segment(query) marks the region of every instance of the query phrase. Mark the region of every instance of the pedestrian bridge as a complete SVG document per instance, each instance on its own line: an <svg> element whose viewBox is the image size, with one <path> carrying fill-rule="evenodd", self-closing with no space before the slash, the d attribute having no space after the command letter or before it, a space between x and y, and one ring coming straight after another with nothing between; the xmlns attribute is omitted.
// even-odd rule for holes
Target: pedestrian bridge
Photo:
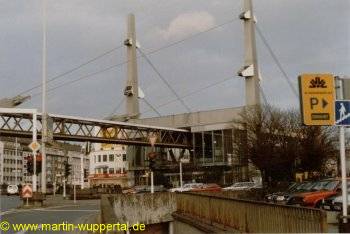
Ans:
<svg viewBox="0 0 350 234"><path fill-rule="evenodd" d="M192 143L190 131L181 129L155 126L132 123L121 122L69 116L64 115L48 114L48 135L54 140L59 140L85 142L117 144L130 145L150 146L150 138L155 139L155 147L181 148L191 148ZM32 138L33 123L34 122L40 139L42 132L42 114L30 109L18 109L0 108L0 136L30 138ZM37 121L33 120L33 114L37 115Z"/></svg>

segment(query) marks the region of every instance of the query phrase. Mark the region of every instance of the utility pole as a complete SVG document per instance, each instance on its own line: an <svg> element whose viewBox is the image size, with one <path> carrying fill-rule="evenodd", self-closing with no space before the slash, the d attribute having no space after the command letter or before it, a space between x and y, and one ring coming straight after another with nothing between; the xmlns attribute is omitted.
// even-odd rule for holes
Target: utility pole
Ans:
<svg viewBox="0 0 350 234"><path fill-rule="evenodd" d="M180 172L179 170L180 176L180 187L182 190L183 186L183 177L182 172L183 174L182 169L182 163L181 158L179 164L179 168Z"/></svg>
<svg viewBox="0 0 350 234"><path fill-rule="evenodd" d="M348 212L348 199L347 184L346 165L345 144L345 126L339 126L339 138L340 148L339 146L340 153L341 169L342 189L342 212L343 218L344 216L343 222L346 223L348 222L347 218ZM343 85L343 80L338 77L336 77L337 100L343 100L344 98Z"/></svg>
<svg viewBox="0 0 350 234"><path fill-rule="evenodd" d="M46 89L46 78L47 74L46 67L46 55L47 57L46 48L46 0L42 0L42 14L43 12L42 19L43 23L42 48L42 169L41 173L42 175L41 192L46 195L46 145L45 145L47 141L47 117L46 100L47 96Z"/></svg>
<svg viewBox="0 0 350 234"><path fill-rule="evenodd" d="M139 109L138 94L138 77L137 70L136 47L136 43L135 20L135 16L129 13L127 23L127 38L124 42L124 44L127 48L127 81L126 86L124 90L124 94L126 97L126 105L127 119L134 119L139 117L140 113Z"/></svg>
<svg viewBox="0 0 350 234"><path fill-rule="evenodd" d="M81 189L84 189L84 155L85 154L81 153L80 158L80 183Z"/></svg>
<svg viewBox="0 0 350 234"><path fill-rule="evenodd" d="M0 180L1 186L4 182L4 156L3 152L4 148L4 143L0 141L0 157L1 169L0 174L1 172L0 176Z"/></svg>
<svg viewBox="0 0 350 234"><path fill-rule="evenodd" d="M260 106L260 81L258 63L256 45L255 30L255 26L256 20L254 16L252 0L244 0L244 4L243 11L239 17L243 22L244 28L244 66L238 71L238 75L245 78L245 91L246 107L256 106ZM245 154L243 157L241 170L242 176L242 180L244 181L248 180L248 161Z"/></svg>
<svg viewBox="0 0 350 234"><path fill-rule="evenodd" d="M32 178L33 192L37 192L37 184L36 167L36 155L37 151L34 149L32 150L33 158L33 173ZM37 112L36 109L33 113L33 120L32 137L32 142L37 142Z"/></svg>
<svg viewBox="0 0 350 234"><path fill-rule="evenodd" d="M16 159L15 164L15 185L19 184L18 183L18 170L17 172L18 168L18 140L16 136L15 141L15 161Z"/></svg>
<svg viewBox="0 0 350 234"><path fill-rule="evenodd" d="M256 45L255 32L255 19L253 11L253 5L252 0L244 0L244 4L243 13L240 14L240 19L243 20L244 30L244 49L245 53L244 60L244 67L239 70L238 75L245 78L246 100L246 106L260 105L260 100L259 83L260 81L258 64L257 57Z"/></svg>

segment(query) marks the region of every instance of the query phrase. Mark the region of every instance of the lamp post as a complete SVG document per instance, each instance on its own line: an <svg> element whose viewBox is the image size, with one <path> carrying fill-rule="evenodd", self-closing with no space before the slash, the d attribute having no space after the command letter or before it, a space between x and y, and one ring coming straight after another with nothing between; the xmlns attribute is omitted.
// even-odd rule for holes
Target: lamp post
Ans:
<svg viewBox="0 0 350 234"><path fill-rule="evenodd" d="M180 183L180 187L183 188L183 173L182 164L185 163L189 163L189 159L185 158L181 158L179 161L179 167Z"/></svg>

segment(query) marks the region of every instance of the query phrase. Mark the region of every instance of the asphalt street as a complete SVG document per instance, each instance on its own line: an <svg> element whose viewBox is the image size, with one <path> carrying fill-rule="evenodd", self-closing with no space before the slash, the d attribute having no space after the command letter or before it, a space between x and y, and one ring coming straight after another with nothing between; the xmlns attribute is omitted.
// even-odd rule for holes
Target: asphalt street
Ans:
<svg viewBox="0 0 350 234"><path fill-rule="evenodd" d="M42 208L24 209L16 209L20 202L19 197L5 197L1 197L1 222L6 221L11 224L31 223L36 224L55 224L68 223L77 224L92 223L96 223L99 212L99 200L78 201L75 205L72 200L61 202L61 199L54 202L51 202L50 206ZM32 232L28 231L16 232L10 229L10 230L3 233L39 233L37 232ZM61 231L59 232L50 232L53 233L68 233ZM44 233L51 233L46 231ZM73 232L77 234L77 231Z"/></svg>
<svg viewBox="0 0 350 234"><path fill-rule="evenodd" d="M2 212L17 208L20 205L21 201L19 197L20 196L14 196L0 195L0 212Z"/></svg>

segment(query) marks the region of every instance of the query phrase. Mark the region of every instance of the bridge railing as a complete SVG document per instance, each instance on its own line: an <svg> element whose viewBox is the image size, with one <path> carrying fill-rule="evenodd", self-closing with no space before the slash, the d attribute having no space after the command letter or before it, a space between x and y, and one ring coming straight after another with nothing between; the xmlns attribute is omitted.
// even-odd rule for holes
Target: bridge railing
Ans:
<svg viewBox="0 0 350 234"><path fill-rule="evenodd" d="M228 198L221 197L210 195L187 193L178 193L176 197L177 203L177 209L176 214L182 216L198 222L203 222L207 225L215 226L229 229L233 229L242 232L254 232L277 233L293 232L294 233L306 232L311 233L320 233L327 232L326 214L322 210L273 204L268 203Z"/></svg>

